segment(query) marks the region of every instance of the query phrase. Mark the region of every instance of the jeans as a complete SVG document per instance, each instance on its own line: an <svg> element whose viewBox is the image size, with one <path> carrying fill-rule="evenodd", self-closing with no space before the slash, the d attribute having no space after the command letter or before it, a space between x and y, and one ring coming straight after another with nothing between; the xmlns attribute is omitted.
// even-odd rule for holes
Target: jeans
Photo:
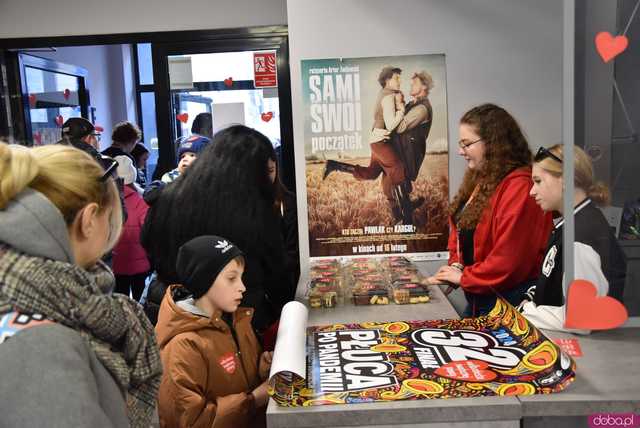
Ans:
<svg viewBox="0 0 640 428"><path fill-rule="evenodd" d="M487 295L482 295L469 293L465 291L464 293L468 303L462 315L463 318L476 317L486 315L492 310L495 305L497 298L497 294ZM500 295L512 305L516 306L524 299L524 295L528 288L535 284L535 280L528 280L507 291L501 292Z"/></svg>

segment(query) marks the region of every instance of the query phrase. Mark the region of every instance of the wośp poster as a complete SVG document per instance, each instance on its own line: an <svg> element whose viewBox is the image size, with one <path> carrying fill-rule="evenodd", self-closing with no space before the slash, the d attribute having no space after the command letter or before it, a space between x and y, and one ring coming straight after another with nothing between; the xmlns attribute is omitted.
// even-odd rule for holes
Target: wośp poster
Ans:
<svg viewBox="0 0 640 428"><path fill-rule="evenodd" d="M270 378L270 394L280 406L304 406L421 399L544 394L558 392L566 388L575 378L575 364L572 359L524 318L518 311L503 300L499 298L495 307L487 316L457 320L382 322L311 327L305 331L304 306L296 302L288 304L283 312Z"/></svg>
<svg viewBox="0 0 640 428"><path fill-rule="evenodd" d="M310 256L346 256L368 254L389 254L436 253L445 251L448 235L447 211L448 207L448 148L445 55L397 56L396 57L302 60L306 178L308 201Z"/></svg>

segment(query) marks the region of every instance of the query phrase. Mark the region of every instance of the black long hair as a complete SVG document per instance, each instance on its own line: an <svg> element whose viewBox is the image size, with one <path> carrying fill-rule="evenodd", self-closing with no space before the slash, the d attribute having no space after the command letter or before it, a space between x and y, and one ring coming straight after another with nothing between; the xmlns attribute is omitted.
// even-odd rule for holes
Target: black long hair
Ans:
<svg viewBox="0 0 640 428"><path fill-rule="evenodd" d="M230 239L247 254L265 252L265 246L271 245L282 251L282 241L278 227L278 219L274 208L276 189L268 178L267 159L275 159L275 152L268 138L256 130L238 124L217 132L211 143L202 151L189 169L164 189L148 213L141 241L161 279L166 282L178 281L175 266L178 248L192 238L206 234L215 234Z"/></svg>

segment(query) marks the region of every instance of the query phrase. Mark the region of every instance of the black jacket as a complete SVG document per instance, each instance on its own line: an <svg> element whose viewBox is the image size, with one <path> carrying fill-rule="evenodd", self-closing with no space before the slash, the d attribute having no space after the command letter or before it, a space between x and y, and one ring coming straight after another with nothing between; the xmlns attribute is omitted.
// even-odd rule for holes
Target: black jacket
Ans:
<svg viewBox="0 0 640 428"><path fill-rule="evenodd" d="M622 302L626 273L626 258L601 211L588 199L576 206L575 221L575 234L574 257L577 261L575 275L576 279L587 277L590 273L584 271L590 268L601 271L608 283L608 295ZM564 302L563 287L562 283L564 270L562 257L563 243L563 227L564 223L562 219L554 229L550 238L540 277L536 286L534 302L539 305L562 306ZM599 258L600 264L596 264Z"/></svg>

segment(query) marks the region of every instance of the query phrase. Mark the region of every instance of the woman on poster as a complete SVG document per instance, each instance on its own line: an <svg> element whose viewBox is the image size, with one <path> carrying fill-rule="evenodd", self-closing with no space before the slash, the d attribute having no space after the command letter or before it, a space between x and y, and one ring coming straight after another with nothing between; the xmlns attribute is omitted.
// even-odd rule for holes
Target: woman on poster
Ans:
<svg viewBox="0 0 640 428"><path fill-rule="evenodd" d="M547 238L552 226L551 215L543 213L528 194L532 185L531 172L532 155L526 139L514 118L504 108L491 104L483 104L466 112L460 122L459 154L467 161L468 167L460 187L450 207L449 263L429 279L431 283L447 283L454 287L462 286L468 305L462 316L467 317L485 315L492 309L499 294L515 306L520 303L527 289L532 286L539 273Z"/></svg>

